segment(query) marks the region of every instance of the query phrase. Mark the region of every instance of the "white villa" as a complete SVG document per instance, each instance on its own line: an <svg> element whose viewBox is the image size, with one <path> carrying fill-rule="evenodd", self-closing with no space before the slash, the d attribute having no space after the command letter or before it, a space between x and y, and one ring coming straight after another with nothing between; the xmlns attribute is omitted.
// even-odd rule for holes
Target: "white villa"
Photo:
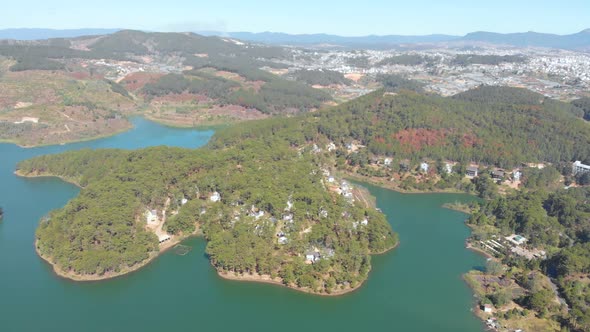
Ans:
<svg viewBox="0 0 590 332"><path fill-rule="evenodd" d="M429 168L429 166L426 162L422 162L420 165L420 167L421 171L426 172L428 172Z"/></svg>
<svg viewBox="0 0 590 332"><path fill-rule="evenodd" d="M447 174L451 174L452 173L453 165L450 163L446 163L445 166L445 170Z"/></svg>
<svg viewBox="0 0 590 332"><path fill-rule="evenodd" d="M326 145L326 149L330 152L336 149L336 145L332 142L330 142L330 143Z"/></svg>
<svg viewBox="0 0 590 332"><path fill-rule="evenodd" d="M513 234L505 238L507 240L512 243L516 245L521 245L528 241L527 240L526 238L520 235Z"/></svg>
<svg viewBox="0 0 590 332"><path fill-rule="evenodd" d="M307 252L306 255L306 261L313 263L319 260L320 260L320 253L316 251L314 252Z"/></svg>
<svg viewBox="0 0 590 332"><path fill-rule="evenodd" d="M582 163L580 162L582 161L575 161L572 166L572 171L573 175L578 175L578 174L590 172L590 165L586 165Z"/></svg>
<svg viewBox="0 0 590 332"><path fill-rule="evenodd" d="M283 221L289 222L293 222L293 217L294 217L292 213L288 213L288 214L283 215Z"/></svg>
<svg viewBox="0 0 590 332"><path fill-rule="evenodd" d="M210 201L214 202L218 202L221 198L220 194L216 191L209 197Z"/></svg>
<svg viewBox="0 0 590 332"><path fill-rule="evenodd" d="M147 210L146 215L146 220L148 224L158 224L158 219L157 210Z"/></svg>

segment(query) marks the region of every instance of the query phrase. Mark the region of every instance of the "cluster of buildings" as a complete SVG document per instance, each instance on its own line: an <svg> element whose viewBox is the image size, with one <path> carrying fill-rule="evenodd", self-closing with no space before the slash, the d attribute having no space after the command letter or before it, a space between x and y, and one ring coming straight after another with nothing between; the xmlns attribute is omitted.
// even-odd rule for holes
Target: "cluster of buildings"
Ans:
<svg viewBox="0 0 590 332"><path fill-rule="evenodd" d="M530 260L535 259L546 259L546 252L542 250L534 248L528 248L526 244L528 240L523 235L513 234L503 238L496 238L494 237L485 241L479 241L481 248L485 251L496 256L502 254L512 253Z"/></svg>
<svg viewBox="0 0 590 332"><path fill-rule="evenodd" d="M305 254L305 261L308 263L312 264L317 262L322 259L329 259L333 257L334 257L335 253L334 249L325 247L320 249L317 248L313 248L313 250L307 251Z"/></svg>
<svg viewBox="0 0 590 332"><path fill-rule="evenodd" d="M352 204L354 201L353 187L346 181L342 180L338 182L336 180L333 176L329 175L327 177L327 181L329 185L331 191L343 196L348 202Z"/></svg>
<svg viewBox="0 0 590 332"><path fill-rule="evenodd" d="M537 48L525 48L489 46L467 49L460 47L439 47L434 45L429 49L401 51L395 50L328 50L324 51L292 49L292 60L283 60L291 72L301 69L314 70L328 69L345 74L355 74L373 76L381 74L399 74L425 83L428 90L446 96L452 95L482 85L501 85L527 88L553 98L562 99L572 99L585 95L590 88L590 54L572 51ZM523 57L526 61L502 62L496 64L460 63L455 61L457 57L466 55L502 56L507 55ZM402 55L424 59L413 64L392 64L382 60Z"/></svg>
<svg viewBox="0 0 590 332"><path fill-rule="evenodd" d="M511 181L520 181L523 172L518 168L508 172L502 169L495 168L490 171L491 178L497 181L501 181L505 179L507 175L511 175ZM474 178L479 176L480 174L479 166L471 164L465 168L465 175L469 178ZM442 171L448 174L452 174L457 163L448 161L444 163ZM419 171L423 173L429 173L431 166L427 161L421 161L418 167ZM405 172L410 170L410 164L408 160L402 160L400 163L400 170ZM393 160L390 158L384 158L382 164L386 167L391 167ZM590 166L586 167L590 170Z"/></svg>
<svg viewBox="0 0 590 332"><path fill-rule="evenodd" d="M160 55L156 56L138 56L134 57L134 61L122 61L111 59L90 59L81 61L79 65L84 68L89 68L96 72L104 75L105 77L114 81L118 81L130 74L140 72L167 73L181 73L184 69L183 60L181 57L173 55ZM78 63L72 63L80 60L69 60L74 66Z"/></svg>

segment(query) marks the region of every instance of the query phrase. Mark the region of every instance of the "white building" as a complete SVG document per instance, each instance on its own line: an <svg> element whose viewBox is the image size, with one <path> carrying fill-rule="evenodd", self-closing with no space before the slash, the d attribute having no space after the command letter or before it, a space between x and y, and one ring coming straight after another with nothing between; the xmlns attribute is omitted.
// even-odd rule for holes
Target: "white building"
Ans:
<svg viewBox="0 0 590 332"><path fill-rule="evenodd" d="M261 218L265 215L265 212L261 210L260 210L256 212L253 212L249 215L254 218L256 219L254 220L259 220Z"/></svg>
<svg viewBox="0 0 590 332"><path fill-rule="evenodd" d="M287 202L287 207L283 210L286 211L291 211L291 210L293 206L293 203L290 198Z"/></svg>
<svg viewBox="0 0 590 332"><path fill-rule="evenodd" d="M148 224L156 224L158 223L158 219L157 210L147 210L146 215L146 220Z"/></svg>
<svg viewBox="0 0 590 332"><path fill-rule="evenodd" d="M315 251L317 252L310 252L306 253L306 261L308 261L312 263L316 262L316 261L320 260L321 257L319 252Z"/></svg>
<svg viewBox="0 0 590 332"><path fill-rule="evenodd" d="M336 150L336 145L332 142L330 142L330 143L326 145L326 149L330 152Z"/></svg>
<svg viewBox="0 0 590 332"><path fill-rule="evenodd" d="M576 161L573 163L572 170L573 175L577 175L583 173L590 172L590 165L586 165L581 163L581 161Z"/></svg>
<svg viewBox="0 0 590 332"><path fill-rule="evenodd" d="M526 238L520 235L514 234L511 235L505 238L505 239L516 245L521 245L528 241L527 240Z"/></svg>
<svg viewBox="0 0 590 332"><path fill-rule="evenodd" d="M446 163L445 166L445 170L447 174L451 174L452 173L453 165L449 163Z"/></svg>
<svg viewBox="0 0 590 332"><path fill-rule="evenodd" d="M170 235L166 234L162 234L158 236L159 240L159 243L162 243L171 239Z"/></svg>
<svg viewBox="0 0 590 332"><path fill-rule="evenodd" d="M210 196L210 200L213 202L217 202L221 199L220 194L216 191Z"/></svg>
<svg viewBox="0 0 590 332"><path fill-rule="evenodd" d="M427 173L429 169L429 165L425 162L422 162L420 165L421 172L422 171L424 172Z"/></svg>

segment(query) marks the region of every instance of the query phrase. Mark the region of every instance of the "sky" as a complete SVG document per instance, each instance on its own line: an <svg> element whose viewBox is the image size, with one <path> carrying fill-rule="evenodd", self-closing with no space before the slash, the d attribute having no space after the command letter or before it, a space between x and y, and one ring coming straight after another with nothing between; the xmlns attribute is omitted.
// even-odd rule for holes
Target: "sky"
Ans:
<svg viewBox="0 0 590 332"><path fill-rule="evenodd" d="M348 36L397 34L404 35L444 34L461 35L475 31L488 31L505 33L531 31L562 34L574 33L590 27L590 0L355 0L299 0L295 1L267 0L252 1L224 0L169 0L165 1L111 0L88 1L82 0L20 0L7 2L2 5L0 29L15 28L43 28L64 29L87 28L125 28L156 31L202 31L209 30L233 32L237 31L260 32L267 31L293 33L328 33Z"/></svg>

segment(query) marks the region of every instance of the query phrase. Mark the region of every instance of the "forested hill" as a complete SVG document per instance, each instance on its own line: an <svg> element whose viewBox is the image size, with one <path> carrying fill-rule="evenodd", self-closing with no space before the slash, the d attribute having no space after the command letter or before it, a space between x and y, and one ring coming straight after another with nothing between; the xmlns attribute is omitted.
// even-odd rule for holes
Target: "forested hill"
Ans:
<svg viewBox="0 0 590 332"><path fill-rule="evenodd" d="M329 140L342 147L354 141L367 147L357 153L358 158L368 159L373 155L383 155L418 161L422 159L441 160L446 159L463 162L476 162L505 167L518 165L524 162L554 162L584 159L590 155L590 126L581 118L583 111L573 105L552 100L523 89L511 88L481 87L452 97L442 97L402 91L394 95L378 91L339 106L291 119L272 119L231 128L217 133L211 143L214 147L229 144L240 138L265 136L269 140L279 137L293 145L301 145L311 142L328 144Z"/></svg>
<svg viewBox="0 0 590 332"><path fill-rule="evenodd" d="M222 58L230 58L237 59L236 63L255 66L272 59L279 59L287 55L282 48L275 47L245 44L238 41L216 37L206 37L191 33L150 33L132 30L123 30L112 34L100 36L89 36L73 38L59 38L35 41L0 40L0 54L14 58L19 62L27 62L31 69L45 69L36 67L43 62L59 64L60 60L77 58L88 59L114 59L134 61L139 61L133 56L158 55L178 55L186 58L186 62L190 63L198 59L200 55L210 57L214 62Z"/></svg>
<svg viewBox="0 0 590 332"><path fill-rule="evenodd" d="M20 87L1 101L0 106L13 112L0 114L0 121L15 122L13 118L20 118L23 110L13 107L24 100L40 110L35 109L36 113L26 115L50 120L45 122L60 129L53 129L47 140L57 140L55 132L61 132L65 123L51 120L64 117L54 112L46 113L45 109L60 104L61 98L52 99L50 104L44 96L51 94L58 96L70 94L75 95L76 101L69 97L63 99L63 106L83 106L80 116L93 113L96 106L86 93L80 93L80 88L70 91L64 85L64 76L69 84L75 80L85 86L108 83L108 89L124 97L128 107L112 98L101 98L109 107L97 119L123 118L131 112L142 112L154 120L178 126L215 125L266 117L273 114L294 113L318 109L333 99L330 93L310 86L304 78L298 81L273 74L285 72L287 67L282 61L292 54L284 48L245 43L234 39L203 36L191 33L152 33L130 30L123 30L109 35L51 39L38 41L0 40L0 70L3 84ZM26 132L15 138L15 134L5 135L4 139L27 140L21 137L33 136ZM23 129L19 127L9 132ZM75 119L83 122L87 119Z"/></svg>
<svg viewBox="0 0 590 332"><path fill-rule="evenodd" d="M373 208L347 199L326 187L323 173L312 155L302 155L282 142L250 139L239 149L212 150L208 149L193 150L159 147L134 151L112 150L85 150L38 157L18 164L19 172L24 175L57 175L83 186L79 196L70 201L64 208L52 212L41 222L36 234L38 252L61 271L81 277L90 276L116 275L145 262L158 251L158 237L146 227L146 211L155 210L159 218L166 217L163 230L179 239L192 234L198 224L208 242L207 253L213 264L220 272L271 276L289 286L320 293L330 293L351 290L366 279L370 269L370 254L385 251L395 246L397 239L383 214ZM314 264L310 264L309 252L313 253Z"/></svg>
<svg viewBox="0 0 590 332"><path fill-rule="evenodd" d="M474 212L467 222L473 229L472 242L486 241L503 238L512 234L519 234L528 239L526 247L530 249L543 250L548 256L545 260L528 259L509 251L497 252L496 257L509 267L506 272L500 271L507 279L514 278L526 291L517 296L511 290L506 302L491 295L492 301L498 308L507 305L513 300L528 309L539 313L540 317L558 322L563 326L569 326L561 330L582 331L590 331L590 203L590 187L562 189L548 193L544 186L541 190L519 191L483 203ZM547 287L542 287L530 281L536 279L528 276L542 276L544 273L552 277L557 289L570 307L566 310L554 300L556 292Z"/></svg>

